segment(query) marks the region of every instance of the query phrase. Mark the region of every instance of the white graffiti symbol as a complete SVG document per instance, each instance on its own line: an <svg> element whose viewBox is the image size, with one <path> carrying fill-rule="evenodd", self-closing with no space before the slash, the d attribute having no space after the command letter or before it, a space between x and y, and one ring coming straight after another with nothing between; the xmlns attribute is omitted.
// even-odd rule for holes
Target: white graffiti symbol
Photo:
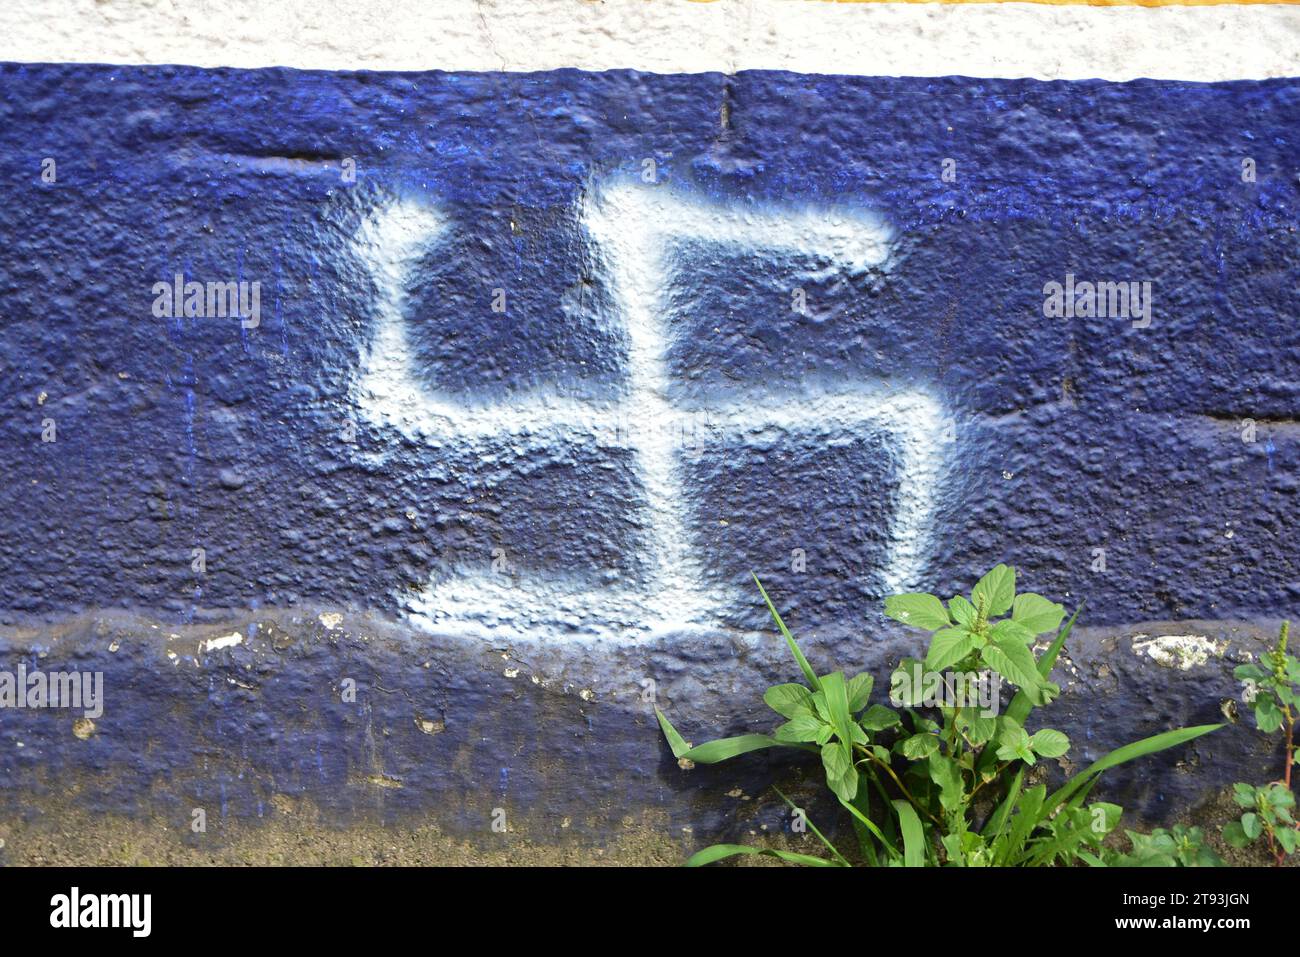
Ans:
<svg viewBox="0 0 1300 957"><path fill-rule="evenodd" d="M446 233L449 225L434 208L415 200L394 200L370 215L357 237L357 248L379 289L376 326L352 393L365 417L427 444L516 442L540 436L551 442L568 436L633 451L643 492L646 574L629 583L561 573L518 577L498 574L487 561L436 578L406 608L412 619L435 630L528 635L557 628L579 637L652 635L716 623L719 606L706 592L687 524L677 458L681 434L707 421L712 438L741 443L772 432L802 432L850 438L869 428L888 432L896 445L900 467L882 580L890 592L913 587L929 551L937 488L954 431L950 416L927 390L881 382L783 395L752 391L726 403L695 404L675 397L666 355L674 336L665 315L663 291L674 275L673 242L712 243L743 254L815 252L832 270L852 275L885 268L891 247L888 227L867 217L813 209L795 213L705 203L656 187L616 184L586 195L579 206L582 223L606 266L616 308L627 332L626 380L620 396L608 401L576 398L541 389L483 405L431 389L412 355L406 332L410 270Z"/></svg>

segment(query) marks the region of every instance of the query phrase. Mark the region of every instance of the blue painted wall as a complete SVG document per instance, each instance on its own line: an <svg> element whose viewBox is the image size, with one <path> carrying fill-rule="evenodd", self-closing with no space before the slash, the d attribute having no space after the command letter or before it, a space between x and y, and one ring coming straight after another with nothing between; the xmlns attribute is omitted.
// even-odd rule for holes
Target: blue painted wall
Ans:
<svg viewBox="0 0 1300 957"><path fill-rule="evenodd" d="M304 597L383 608L409 581L424 581L441 556L492 538L497 523L547 565L578 548L604 564L636 551L631 529L602 530L577 545L559 530L595 521L628 493L575 459L523 485L367 431L360 446L389 453L375 466L335 442L374 296L346 245L371 186L426 193L456 218L451 255L427 265L425 351L432 376L449 389L504 390L545 382L598 390L619 379L619 344L593 306L565 307L585 268L571 205L595 176L655 157L663 178L717 198L861 205L880 212L900 235L901 262L872 289L833 280L809 291L813 316L792 315L779 279L768 289L762 260L702 279L681 361L700 382L761 379L772 387L814 372L858 379L887 371L934 381L963 416L959 474L931 579L945 584L1004 557L1032 572L1040 590L1091 599L1093 621L1280 612L1300 588L1288 527L1294 501L1300 259L1296 82L1198 84L862 79L780 75L386 75L9 65L2 84L3 389L0 581L9 617L108 605L158 609L185 620L199 608L283 605ZM814 506L789 515L778 494L755 493L719 548L769 576L809 624L861 610L867 597L854 579L870 566L869 507L827 523ZM150 286L181 271L189 278L258 278L263 284L263 325L153 319ZM1154 323L1143 331L1116 320L1045 320L1042 286L1066 274L1154 281ZM795 581L764 550L771 539L809 541L814 575ZM387 522L413 498L440 514L436 530ZM579 486L598 500L555 516L535 503ZM494 518L451 505L490 484L501 496ZM189 558L192 541L207 542L209 574L196 584ZM515 296L506 318L490 312L490 289L505 285ZM340 183L339 157L356 157L358 185ZM1092 547L1107 547L1109 575L1091 573ZM1258 419L1260 442L1241 442L1242 418ZM58 442L39 442L43 417L58 421ZM939 180L944 157L958 160L958 182ZM40 181L45 156L57 159L58 183ZM1257 182L1240 181L1241 158L1256 160Z"/></svg>
<svg viewBox="0 0 1300 957"><path fill-rule="evenodd" d="M396 195L436 205L452 228L412 272L409 336L431 384L473 402L544 388L599 398L621 388L627 344L601 264L575 213L592 184L639 176L652 157L661 187L729 208L870 210L894 232L888 270L807 282L808 315L790 311L788 259L697 249L674 279L672 372L689 394L779 394L811 379L857 382L884 376L934 390L957 423L922 584L954 591L999 559L1015 562L1037 591L1087 606L1090 625L1177 619L1259 619L1289 615L1300 592L1294 529L1300 360L1300 81L1194 84L842 78L781 74L662 76L631 73L388 74L4 65L0 81L0 625L44 627L81 611L118 607L179 624L299 605L345 607L400 619L408 596L439 575L490 561L491 548L506 541L525 572L640 575L637 471L627 455L592 440L484 458L479 448L432 447L359 418L355 444L339 441L376 314L377 288L351 246L366 215ZM742 593L753 568L789 611L789 622L844 658L894 633L878 620L883 529L896 503L897 464L884 437L837 444L786 434L774 444L706 448L690 464L690 524L710 587ZM1045 319L1043 285L1066 276L1153 283L1153 322L1142 330L1119 318ZM261 281L262 321L154 318L151 287L174 276ZM661 652L725 671L733 646L696 637ZM744 629L763 624L760 608L737 601L723 624ZM510 291L506 314L491 311L492 289ZM791 571L790 549L806 549L807 571ZM195 545L206 548L206 573L190 568ZM41 182L45 157L57 160L57 182ZM343 157L356 160L356 183L341 179ZM44 419L57 422L57 442L41 442ZM946 157L957 160L956 182L940 178ZM1256 421L1256 442L1242 441L1242 420Z"/></svg>

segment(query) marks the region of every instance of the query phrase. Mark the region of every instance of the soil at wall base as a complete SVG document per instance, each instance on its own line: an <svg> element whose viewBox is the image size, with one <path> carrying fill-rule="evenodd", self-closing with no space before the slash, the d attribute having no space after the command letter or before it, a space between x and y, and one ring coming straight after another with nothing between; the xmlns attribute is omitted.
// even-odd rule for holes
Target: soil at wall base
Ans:
<svg viewBox="0 0 1300 957"><path fill-rule="evenodd" d="M540 842L508 832L490 840L474 841L448 836L432 825L394 826L363 824L340 828L323 825L305 800L277 799L279 813L254 825L220 823L207 836L182 832L174 823L90 813L75 807L46 807L29 821L0 819L0 863L19 866L150 865L206 866L210 865L407 866L434 865L530 866L564 865L679 866L700 843L689 834L668 835L660 822L625 822L603 845L580 839ZM1218 839L1219 828L1240 813L1227 789L1214 799L1180 817L1181 822L1202 827L1215 850L1232 866L1266 866L1273 863L1261 845L1239 851ZM807 846L784 835L764 834L747 838L753 844L808 852ZM783 866L772 859L752 856L735 859L732 866ZM1125 838L1111 838L1117 846L1126 847ZM1296 854L1287 865L1296 866Z"/></svg>

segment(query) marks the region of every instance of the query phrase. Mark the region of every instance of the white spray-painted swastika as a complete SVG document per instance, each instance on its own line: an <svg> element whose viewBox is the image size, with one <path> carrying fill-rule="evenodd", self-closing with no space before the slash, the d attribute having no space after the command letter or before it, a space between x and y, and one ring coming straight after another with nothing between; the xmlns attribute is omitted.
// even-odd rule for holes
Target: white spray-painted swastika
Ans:
<svg viewBox="0 0 1300 957"><path fill-rule="evenodd" d="M670 248L676 240L716 244L747 253L815 254L829 269L855 275L885 266L891 247L888 228L866 217L814 210L791 213L695 202L665 188L617 184L587 195L580 206L583 223L607 268L617 313L625 324L628 344L625 388L615 401L576 399L541 390L484 405L437 393L421 378L405 332L411 266L437 242L448 226L435 210L412 200L397 200L374 212L358 235L358 248L380 291L377 325L355 389L356 402L365 416L427 443L502 442L521 435L570 435L630 449L635 455L644 495L647 577L630 584L597 583L592 576L565 574L530 575L524 582L492 572L488 561L431 584L407 609L413 619L434 628L522 636L559 627L575 635L630 637L714 624L720 605L706 594L683 503L675 436L703 418L720 440L741 443L764 430L839 432L852 436L871 428L887 430L897 444L900 466L887 556L881 572L886 589L903 590L913 585L928 553L936 493L954 426L938 401L927 390L877 383L793 395L751 394L729 402L694 403L675 397L666 356L673 337L664 316L663 290L675 271Z"/></svg>

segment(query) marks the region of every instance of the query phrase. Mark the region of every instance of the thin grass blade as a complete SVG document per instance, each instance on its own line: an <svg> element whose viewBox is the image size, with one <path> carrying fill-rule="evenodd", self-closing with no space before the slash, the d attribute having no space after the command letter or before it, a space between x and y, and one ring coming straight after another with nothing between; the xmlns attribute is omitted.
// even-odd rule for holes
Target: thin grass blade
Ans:
<svg viewBox="0 0 1300 957"><path fill-rule="evenodd" d="M1091 779L1107 770L1132 760L1172 748L1222 728L1224 724L1216 724L1177 729L1146 738L1114 750L1074 776L1051 796L1045 804L1045 809L1049 813L1072 796L1079 788L1088 783Z"/></svg>
<svg viewBox="0 0 1300 957"><path fill-rule="evenodd" d="M925 867L925 835L920 819L911 804L904 800L893 800L893 805L897 812L904 845L903 859L905 867Z"/></svg>
<svg viewBox="0 0 1300 957"><path fill-rule="evenodd" d="M697 852L687 860L685 867L701 867L731 857L739 855L768 856L777 858L785 862L817 867L834 867L847 866L834 860L779 850L730 844L720 844L707 847Z"/></svg>
<svg viewBox="0 0 1300 957"><path fill-rule="evenodd" d="M798 646L766 592L756 574L751 573L773 618L810 686L814 691L821 690L821 685L819 679Z"/></svg>
<svg viewBox="0 0 1300 957"><path fill-rule="evenodd" d="M803 815L804 822L820 841L843 866L850 866L848 861L828 839L824 836L807 815L805 811L796 805L782 792L778 788L773 789L792 810Z"/></svg>
<svg viewBox="0 0 1300 957"><path fill-rule="evenodd" d="M894 859L899 859L901 855L893 844L886 838L877 825L873 822L860 810L852 804L841 801L853 816L855 820L868 830L877 839L888 854Z"/></svg>

